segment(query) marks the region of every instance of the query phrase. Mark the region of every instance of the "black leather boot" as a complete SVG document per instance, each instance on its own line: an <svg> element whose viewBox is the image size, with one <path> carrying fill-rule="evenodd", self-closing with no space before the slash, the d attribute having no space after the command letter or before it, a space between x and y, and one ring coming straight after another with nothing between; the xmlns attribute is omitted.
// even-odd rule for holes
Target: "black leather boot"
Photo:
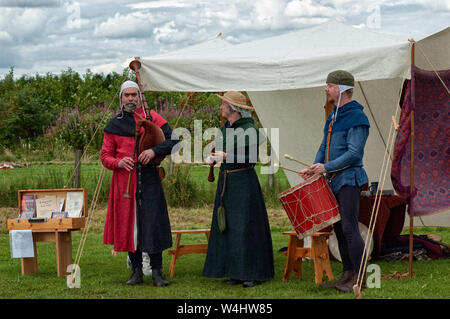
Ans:
<svg viewBox="0 0 450 319"><path fill-rule="evenodd" d="M258 285L262 284L262 281L257 280L253 280L251 281L247 281L243 282L243 287L245 288L254 287Z"/></svg>
<svg viewBox="0 0 450 319"><path fill-rule="evenodd" d="M340 285L344 284L349 281L353 279L354 274L353 270L347 270L343 272L341 277L336 281L329 283L324 284L320 284L321 287L326 288L334 288L338 285Z"/></svg>
<svg viewBox="0 0 450 319"><path fill-rule="evenodd" d="M152 271L152 275L153 285L156 286L160 287L163 286L167 286L170 284L166 279L162 271L162 269L153 269Z"/></svg>
<svg viewBox="0 0 450 319"><path fill-rule="evenodd" d="M135 285L142 284L143 282L143 273L142 268L133 268L133 270L130 279L125 283L128 285Z"/></svg>
<svg viewBox="0 0 450 319"><path fill-rule="evenodd" d="M358 278L358 274L354 273L353 277L348 281L347 282L336 285L336 289L342 292L351 293L353 292L353 287L356 283ZM366 288L366 283L365 272L362 277L361 290Z"/></svg>
<svg viewBox="0 0 450 319"><path fill-rule="evenodd" d="M231 278L227 280L225 280L225 284L230 285L236 285L241 284L245 281L241 280Z"/></svg>

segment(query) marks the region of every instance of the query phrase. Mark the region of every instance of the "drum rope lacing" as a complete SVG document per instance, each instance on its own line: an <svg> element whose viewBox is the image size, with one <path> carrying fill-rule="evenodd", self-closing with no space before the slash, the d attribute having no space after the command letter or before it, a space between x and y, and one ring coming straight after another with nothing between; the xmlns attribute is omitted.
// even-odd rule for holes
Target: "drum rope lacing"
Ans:
<svg viewBox="0 0 450 319"><path fill-rule="evenodd" d="M295 188L289 192L283 195L292 194L296 200L287 200L284 198L280 198L283 204L289 211L288 216L295 230L301 233L306 233L314 232L318 224L321 228L328 226L326 223L327 221L322 216L337 208L336 202L329 196L334 196L330 193L326 198L321 198L320 202L316 199L321 196L314 196L314 194L322 193L323 194L329 194L322 191L328 186L326 183L321 185L316 190L308 190L309 192L300 196L294 192L300 188ZM308 209L304 203L309 196L309 202L315 198L314 202L315 206L320 205L320 213L316 213L316 214ZM301 212L305 220L300 221L297 217L296 212ZM302 188L310 185L317 181L317 178L309 183L301 184ZM312 229L307 229L304 225L309 222L313 224ZM289 204L296 204L294 211ZM317 222L318 220L322 222L319 224ZM331 207L326 209L325 207ZM322 223L325 222L325 225Z"/></svg>

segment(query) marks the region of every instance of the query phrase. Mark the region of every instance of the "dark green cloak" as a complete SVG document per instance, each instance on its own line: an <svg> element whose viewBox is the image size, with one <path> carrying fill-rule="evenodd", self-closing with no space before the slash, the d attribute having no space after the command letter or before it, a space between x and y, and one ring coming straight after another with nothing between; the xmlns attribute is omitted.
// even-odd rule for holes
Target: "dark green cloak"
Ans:
<svg viewBox="0 0 450 319"><path fill-rule="evenodd" d="M223 150L227 152L227 162L222 163L219 175L207 254L203 272L203 276L217 278L230 278L242 280L258 280L265 281L273 278L274 272L272 241L267 213L261 189L257 175L253 168L255 162L251 152L256 152L261 140L251 118L241 118L230 127L236 129L241 128L248 134L243 145L242 136L239 132L232 137L232 130L226 130L227 125L221 128L224 139L216 138L216 150ZM217 211L221 202L225 209L226 215L226 230L222 233L219 229L217 219ZM221 195L225 177L224 170L233 170L241 168L250 168L243 171L228 173L226 179L222 200ZM234 164L228 161L232 152L234 156ZM247 137L256 132L257 139ZM223 147L217 143L223 143ZM243 148L246 152L241 152Z"/></svg>

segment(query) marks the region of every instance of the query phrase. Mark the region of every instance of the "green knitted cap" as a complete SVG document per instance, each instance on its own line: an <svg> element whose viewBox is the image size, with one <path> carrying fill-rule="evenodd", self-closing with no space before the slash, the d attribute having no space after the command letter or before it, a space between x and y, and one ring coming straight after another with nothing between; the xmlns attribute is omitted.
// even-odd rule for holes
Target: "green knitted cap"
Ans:
<svg viewBox="0 0 450 319"><path fill-rule="evenodd" d="M337 70L328 74L327 78L326 83L330 83L340 85L354 86L354 78L352 74L346 71L342 70Z"/></svg>

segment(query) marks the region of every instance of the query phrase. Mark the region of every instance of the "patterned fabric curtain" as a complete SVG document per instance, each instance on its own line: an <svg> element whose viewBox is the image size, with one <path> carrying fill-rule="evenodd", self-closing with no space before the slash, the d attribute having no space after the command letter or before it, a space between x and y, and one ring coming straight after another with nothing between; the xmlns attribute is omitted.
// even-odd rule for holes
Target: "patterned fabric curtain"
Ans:
<svg viewBox="0 0 450 319"><path fill-rule="evenodd" d="M394 149L394 154L391 173L392 184L397 193L408 202L408 213L412 216L421 216L445 211L450 209L450 198L449 194L450 176L450 99L448 91L450 84L450 70L437 71L444 84L434 72L422 70L412 65L411 74L411 79L408 83L404 92L401 114ZM410 189L411 139L411 110L414 110L414 130L415 134L414 143L414 187L411 195Z"/></svg>

